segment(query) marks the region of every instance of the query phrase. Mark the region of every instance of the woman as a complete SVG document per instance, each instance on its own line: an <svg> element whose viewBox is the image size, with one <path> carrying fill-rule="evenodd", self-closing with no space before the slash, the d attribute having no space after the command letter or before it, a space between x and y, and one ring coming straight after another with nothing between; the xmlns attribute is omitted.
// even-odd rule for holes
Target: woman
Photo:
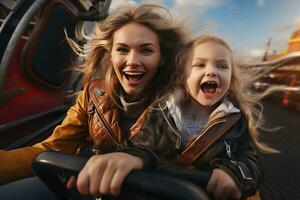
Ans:
<svg viewBox="0 0 300 200"><path fill-rule="evenodd" d="M75 105L70 108L62 124L56 128L51 136L45 140L31 147L27 147L9 151L0 150L0 184L6 183L33 175L30 167L32 159L39 153L46 150L51 150L74 154L78 154L90 139L93 143L93 153L100 154L92 157L79 175L77 182L77 188L83 194L90 194L96 196L104 194L118 195L123 181L127 174L133 169L141 169L145 162L143 153L132 155L122 152L113 152L116 150L128 146L129 138L136 133L143 122L143 112L154 102L172 90L172 82L176 77L177 67L175 63L175 59L178 52L183 45L183 32L179 25L174 24L169 13L164 8L153 5L144 5L137 7L124 7L115 11L104 21L95 26L94 35L87 37L87 46L83 49L70 40L74 50L84 58L83 70L84 74L83 83L84 89L79 95ZM76 184L72 178L67 185L71 187Z"/></svg>

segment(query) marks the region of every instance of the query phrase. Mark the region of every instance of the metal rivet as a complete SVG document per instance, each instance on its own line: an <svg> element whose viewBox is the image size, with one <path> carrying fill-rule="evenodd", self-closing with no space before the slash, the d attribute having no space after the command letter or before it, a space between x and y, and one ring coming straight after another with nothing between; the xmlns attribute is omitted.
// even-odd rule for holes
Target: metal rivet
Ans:
<svg viewBox="0 0 300 200"><path fill-rule="evenodd" d="M95 89L94 87L94 92L100 95L101 96L103 96L105 92L101 89L96 87Z"/></svg>

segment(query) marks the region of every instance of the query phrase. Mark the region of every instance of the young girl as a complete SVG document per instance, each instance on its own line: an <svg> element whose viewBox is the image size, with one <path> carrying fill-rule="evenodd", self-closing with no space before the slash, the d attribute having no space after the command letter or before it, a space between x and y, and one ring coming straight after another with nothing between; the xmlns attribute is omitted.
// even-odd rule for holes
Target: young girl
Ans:
<svg viewBox="0 0 300 200"><path fill-rule="evenodd" d="M94 35L87 37L87 45L83 50L73 42L73 46L84 59L83 91L79 95L75 105L70 108L62 124L56 128L51 136L45 140L31 147L26 147L9 151L0 150L0 184L6 183L33 175L31 168L31 161L39 153L46 150L52 150L72 154L78 154L89 141L93 143L92 150L96 155L91 157L79 176L77 182L77 188L83 194L98 196L102 194L118 195L123 180L132 169L139 169L143 167L142 155L134 155L113 151L127 146L130 135L135 133L143 122L141 115L151 104L173 88L172 81L177 73L175 58L179 50L184 44L184 32L180 26L172 20L167 10L159 6L147 4L136 7L123 7L110 14L108 18L95 26ZM0 196L16 195L14 183L7 187L0 187ZM31 184L19 184L18 188L27 193L37 193L39 188L29 188ZM27 195L21 192L19 198L30 197L34 194ZM69 187L75 186L75 182L70 180Z"/></svg>
<svg viewBox="0 0 300 200"><path fill-rule="evenodd" d="M232 51L224 40L211 36L201 36L189 44L181 57L180 62L184 67L183 75L179 82L179 89L171 95L167 101L158 103L157 108L153 108L148 114L139 134L134 135L131 141L137 146L150 149L159 156L178 165L203 171L211 172L211 176L207 185L207 191L217 199L239 199L255 194L262 180L262 169L257 156L256 149L266 153L276 152L277 151L257 141L258 128L261 127L261 114L255 107L260 104L256 101L264 95L252 95L246 91L247 85L243 84L248 80L243 78L248 74L243 74L234 61Z"/></svg>

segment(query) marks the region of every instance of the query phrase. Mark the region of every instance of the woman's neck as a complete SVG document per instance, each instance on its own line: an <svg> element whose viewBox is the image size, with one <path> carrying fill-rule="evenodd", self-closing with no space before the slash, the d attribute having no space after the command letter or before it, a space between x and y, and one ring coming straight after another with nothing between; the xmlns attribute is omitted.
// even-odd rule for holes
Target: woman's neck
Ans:
<svg viewBox="0 0 300 200"><path fill-rule="evenodd" d="M120 101L124 111L125 111L124 115L128 115L128 117L135 118L139 116L142 112L148 105L149 103L147 98L139 98L138 100L136 99L130 99L126 98L126 97L121 91L120 97Z"/></svg>
<svg viewBox="0 0 300 200"><path fill-rule="evenodd" d="M121 90L120 94L127 103L136 102L140 101L144 99L148 99L146 95L141 95L143 94L137 95L129 95L123 90Z"/></svg>

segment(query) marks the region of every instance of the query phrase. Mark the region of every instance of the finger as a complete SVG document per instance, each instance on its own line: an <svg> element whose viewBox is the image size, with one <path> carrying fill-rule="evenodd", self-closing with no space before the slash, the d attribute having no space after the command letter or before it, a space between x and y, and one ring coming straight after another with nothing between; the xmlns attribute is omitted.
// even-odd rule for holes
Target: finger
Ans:
<svg viewBox="0 0 300 200"><path fill-rule="evenodd" d="M109 165L108 165L105 170L103 174L99 189L102 194L110 195L114 195L111 192L110 187L111 183L115 173L116 173L116 169L115 166Z"/></svg>
<svg viewBox="0 0 300 200"><path fill-rule="evenodd" d="M76 186L76 177L75 176L71 176L67 182L66 186L68 189L72 189L73 188Z"/></svg>
<svg viewBox="0 0 300 200"><path fill-rule="evenodd" d="M213 173L210 178L209 180L206 188L208 193L213 193L217 184L217 179L215 175L213 174L215 173Z"/></svg>
<svg viewBox="0 0 300 200"><path fill-rule="evenodd" d="M103 160L97 160L99 161L97 166L98 167L94 169L90 178L90 194L93 196L97 197L101 195L102 193L100 189L101 184L105 171L107 167L107 166L106 162L103 162Z"/></svg>
<svg viewBox="0 0 300 200"><path fill-rule="evenodd" d="M122 185L123 185L124 179L127 177L131 170L120 170L120 169L116 171L112 179L110 186L110 191L111 191L110 193L114 196L118 196L120 194Z"/></svg>
<svg viewBox="0 0 300 200"><path fill-rule="evenodd" d="M215 199L219 200L223 200L228 198L227 197L225 193L225 188L221 186L223 185L219 184L219 181L216 186L214 192L213 190L213 195Z"/></svg>
<svg viewBox="0 0 300 200"><path fill-rule="evenodd" d="M223 199L227 199L231 197L232 197L232 188L228 187L224 187L226 188L223 188L223 192L222 197Z"/></svg>
<svg viewBox="0 0 300 200"><path fill-rule="evenodd" d="M231 193L227 195L230 195L231 198L236 199L240 199L242 195L241 194L240 190L236 187L235 187L229 192Z"/></svg>
<svg viewBox="0 0 300 200"><path fill-rule="evenodd" d="M83 169L79 174L77 178L77 189L79 193L83 195L87 195L91 193L88 192L90 192L89 188L90 184L90 179L88 173L86 173L86 171L83 167Z"/></svg>

